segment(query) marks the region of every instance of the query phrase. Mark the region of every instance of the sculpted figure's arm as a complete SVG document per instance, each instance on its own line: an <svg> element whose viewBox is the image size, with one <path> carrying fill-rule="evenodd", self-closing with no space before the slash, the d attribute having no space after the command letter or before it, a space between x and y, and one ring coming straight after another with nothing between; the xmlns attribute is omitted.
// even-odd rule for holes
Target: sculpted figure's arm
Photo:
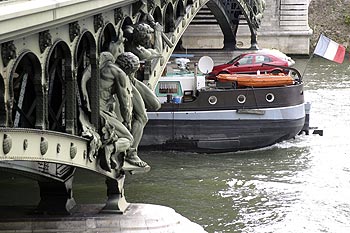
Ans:
<svg viewBox="0 0 350 233"><path fill-rule="evenodd" d="M154 48L157 53L162 54L163 42L163 38L169 47L173 47L173 45L172 43L163 32L163 28L162 25L155 21L152 15L150 14L147 15L147 20L152 28L154 29Z"/></svg>
<svg viewBox="0 0 350 233"><path fill-rule="evenodd" d="M156 23L155 23L153 28L155 32L154 33L154 49L155 49L157 53L161 55L162 51L162 36L163 28L158 22Z"/></svg>
<svg viewBox="0 0 350 233"><path fill-rule="evenodd" d="M139 45L136 49L137 49L138 53L137 54L141 61L142 60L150 60L154 58L160 57L159 53L152 49L147 49L144 47Z"/></svg>
<svg viewBox="0 0 350 233"><path fill-rule="evenodd" d="M153 28L149 25L145 23L139 23L141 24L137 24L134 28L133 34L132 45L130 48L133 53L138 56L140 60L153 60L151 59L162 57L162 30L163 30L161 25L157 23L154 23L154 28ZM154 42L153 49L151 44L152 40L152 34L154 34Z"/></svg>

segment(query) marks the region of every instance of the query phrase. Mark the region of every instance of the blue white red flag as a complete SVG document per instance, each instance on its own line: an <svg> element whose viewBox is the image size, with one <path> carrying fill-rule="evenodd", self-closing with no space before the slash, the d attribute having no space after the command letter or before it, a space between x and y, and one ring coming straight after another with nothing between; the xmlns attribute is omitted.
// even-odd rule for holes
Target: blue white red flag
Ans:
<svg viewBox="0 0 350 233"><path fill-rule="evenodd" d="M322 34L321 34L315 49L314 54L316 54L329 60L339 63L343 63L345 54L345 47L339 44L328 38Z"/></svg>

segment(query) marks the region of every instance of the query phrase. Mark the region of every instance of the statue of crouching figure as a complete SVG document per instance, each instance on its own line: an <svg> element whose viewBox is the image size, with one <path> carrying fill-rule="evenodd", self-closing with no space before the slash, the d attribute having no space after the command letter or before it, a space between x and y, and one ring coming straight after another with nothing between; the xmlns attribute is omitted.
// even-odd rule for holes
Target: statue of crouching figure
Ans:
<svg viewBox="0 0 350 233"><path fill-rule="evenodd" d="M126 154L125 159L130 165L140 167L148 167L147 163L143 161L138 157L137 150L143 134L143 129L148 121L148 117L145 108L157 110L160 108L160 102L153 92L143 83L136 79L136 72L140 66L139 58L134 54L130 52L125 52L116 57L116 64L124 71L128 78L125 82L125 89L128 90L128 96L121 96L122 92L117 92L116 97L115 110L116 114L131 133L134 139L134 140ZM127 109L125 107L126 103L131 106Z"/></svg>
<svg viewBox="0 0 350 233"><path fill-rule="evenodd" d="M113 55L109 52L102 52L100 55L100 62L99 66L100 72L99 88L100 124L101 125L99 133L101 140L101 145L99 151L100 164L103 169L107 171L114 169L120 172L123 170L140 170L144 172L150 169L147 163L141 160L137 154L137 148L143 133L143 128L148 120L146 112L145 105L139 92L133 84L133 75L139 67L139 59L131 53L123 53L117 57L117 64ZM85 105L89 106L89 96L86 87L87 81L92 77L88 67L84 73L82 80L82 92Z"/></svg>

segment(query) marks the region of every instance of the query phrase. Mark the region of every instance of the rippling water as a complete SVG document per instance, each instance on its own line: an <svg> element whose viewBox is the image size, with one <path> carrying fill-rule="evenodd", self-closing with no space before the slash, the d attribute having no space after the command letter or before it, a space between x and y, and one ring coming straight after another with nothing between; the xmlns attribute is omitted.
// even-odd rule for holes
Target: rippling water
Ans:
<svg viewBox="0 0 350 233"><path fill-rule="evenodd" d="M151 164L152 168L150 173L141 177L137 176L128 177L126 187L128 200L160 204L170 206L183 215L200 224L209 232L306 232L327 232L331 233L350 232L350 201L348 197L350 189L350 145L349 141L350 123L350 76L349 59L341 65L319 58L314 58L307 64L308 60L298 58L296 66L302 71L306 67L304 78L306 100L312 103L310 125L324 131L324 136L314 135L302 135L293 140L277 144L268 148L255 151L210 155L170 152L149 152L142 154L143 158Z"/></svg>
<svg viewBox="0 0 350 233"><path fill-rule="evenodd" d="M171 152L141 152L140 156L152 166L152 170L147 174L139 175L127 175L125 187L126 198L130 202L154 203L171 207L184 216L201 225L209 232L244 232L313 233L318 232L337 233L350 232L350 200L349 196L350 186L350 145L349 141L350 123L350 63L348 59L341 65L319 58L314 58L306 65L308 61L304 59L296 59L296 65L302 72L305 67L305 98L312 103L310 125L324 130L324 136L314 135L302 135L293 140L277 144L268 148L254 151L219 154L202 154ZM78 203L89 203L104 202L106 193L103 179L89 173L79 172L74 184L75 196ZM18 178L14 178L20 185L21 189L12 182L0 180L2 187L5 181L14 193L0 192L0 203L11 195L19 201L26 203L38 199L38 189L32 189L34 185L23 182ZM25 196L21 195L24 189L33 191Z"/></svg>

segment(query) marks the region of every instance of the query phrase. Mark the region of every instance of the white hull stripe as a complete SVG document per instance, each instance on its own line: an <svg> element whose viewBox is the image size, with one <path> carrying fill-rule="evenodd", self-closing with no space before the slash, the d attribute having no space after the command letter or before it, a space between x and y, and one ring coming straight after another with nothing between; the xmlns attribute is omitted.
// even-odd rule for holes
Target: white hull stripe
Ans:
<svg viewBox="0 0 350 233"><path fill-rule="evenodd" d="M257 109L253 109L262 112L262 114L244 113L239 113L235 110L206 111L198 111L164 112L148 112L148 116L149 120L212 120L272 120L299 119L305 117L305 108L303 103L299 105L286 107L275 108Z"/></svg>

